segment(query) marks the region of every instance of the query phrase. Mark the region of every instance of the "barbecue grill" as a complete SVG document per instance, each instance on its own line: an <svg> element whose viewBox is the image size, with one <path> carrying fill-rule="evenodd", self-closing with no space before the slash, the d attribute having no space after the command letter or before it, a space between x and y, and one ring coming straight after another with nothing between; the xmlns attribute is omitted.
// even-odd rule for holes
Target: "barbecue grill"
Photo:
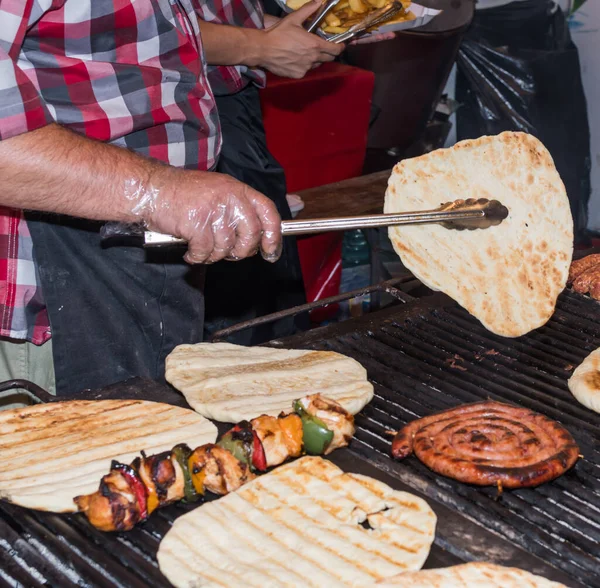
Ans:
<svg viewBox="0 0 600 588"><path fill-rule="evenodd" d="M357 433L349 448L335 452L330 459L345 470L373 476L400 490L406 490L425 498L438 516L437 538L425 567L442 567L476 559L519 567L573 587L585 586L600 587L600 416L577 403L567 389L567 378L588 353L600 346L600 305L591 299L567 291L560 296L554 316L545 327L518 339L504 339L485 330L480 323L444 295L431 293L415 299L414 278L409 276L367 289L371 294L390 294L397 302L381 311L270 343L275 346L333 350L349 355L365 366L375 387L375 397L357 418ZM520 404L562 422L578 442L583 456L572 470L556 480L534 489L506 491L499 497L496 489L469 486L433 473L414 457L396 463L389 456L391 432L410 421L459 404L489 399ZM0 501L0 586L170 586L158 569L155 557L158 544L174 520L194 506L178 504L160 510L132 532L108 534L95 530L81 515L60 515L30 511ZM136 379L85 395L89 398L134 397L186 406L181 396L165 385ZM44 402L48 395L22 381L6 386L27 387ZM305 312L310 305L287 312Z"/></svg>

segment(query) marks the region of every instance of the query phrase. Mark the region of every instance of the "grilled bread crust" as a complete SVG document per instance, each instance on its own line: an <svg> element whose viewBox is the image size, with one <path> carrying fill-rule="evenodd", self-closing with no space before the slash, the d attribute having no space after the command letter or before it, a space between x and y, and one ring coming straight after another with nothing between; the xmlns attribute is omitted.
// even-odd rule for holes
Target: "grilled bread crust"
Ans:
<svg viewBox="0 0 600 588"><path fill-rule="evenodd" d="M545 324L553 313L558 295L565 287L573 251L573 221L565 188L548 151L534 136L517 132L505 132L499 135L460 142L448 149L441 149L416 158L404 160L396 165L389 180L384 209L386 213L435 209L445 202L468 198L498 200L509 209L509 216L500 224L486 229L464 230L449 230L438 224L389 227L389 237L404 265L430 289L446 293L480 321L488 330L506 337L518 337Z"/></svg>
<svg viewBox="0 0 600 588"><path fill-rule="evenodd" d="M178 519L160 544L157 557L161 571L175 587L258 586L303 586L326 587L371 586L378 580L402 572L420 569L428 555L435 531L436 517L425 501L411 494L394 490L385 484L365 476L345 473L330 462L319 457L304 457L254 480L236 492L202 506Z"/></svg>
<svg viewBox="0 0 600 588"><path fill-rule="evenodd" d="M358 413L373 397L373 385L368 382L366 370L357 361L336 352L278 349L259 347L247 347L225 343L201 343L192 345L180 345L166 358L166 379L185 396L189 404L198 412L208 418L223 422L237 422L254 418L264 414L273 416L289 411L294 400L318 392L323 396L336 401L352 414Z"/></svg>
<svg viewBox="0 0 600 588"><path fill-rule="evenodd" d="M147 454L159 453L170 449L179 443L186 443L192 447L214 442L217 436L217 429L212 423L191 410L160 403L137 400L99 400L54 402L0 412L0 498L28 508L57 512L76 512L75 496L94 493L100 480L109 470L112 459L129 464L143 449Z"/></svg>

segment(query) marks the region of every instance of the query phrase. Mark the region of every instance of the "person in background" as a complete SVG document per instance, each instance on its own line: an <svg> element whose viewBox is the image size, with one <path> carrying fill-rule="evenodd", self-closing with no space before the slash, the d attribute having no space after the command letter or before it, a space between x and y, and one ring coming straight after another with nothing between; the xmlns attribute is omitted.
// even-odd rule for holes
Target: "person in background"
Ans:
<svg viewBox="0 0 600 588"><path fill-rule="evenodd" d="M499 133L508 130L528 132L538 137L550 152L567 190L574 220L576 241L584 241L587 222L587 208L590 195L590 138L586 103L577 48L571 39L565 14L555 0L477 0L475 16L460 49L457 62L456 99L461 105L457 113L457 140Z"/></svg>

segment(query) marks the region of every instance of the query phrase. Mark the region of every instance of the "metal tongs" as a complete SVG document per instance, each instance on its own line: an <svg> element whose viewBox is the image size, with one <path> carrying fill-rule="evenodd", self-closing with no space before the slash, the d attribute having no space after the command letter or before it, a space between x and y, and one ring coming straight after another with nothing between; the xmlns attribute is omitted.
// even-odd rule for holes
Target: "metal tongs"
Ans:
<svg viewBox="0 0 600 588"><path fill-rule="evenodd" d="M313 18L309 25L306 29L309 32L314 32L330 10L338 4L342 0L326 0Z"/></svg>
<svg viewBox="0 0 600 588"><path fill-rule="evenodd" d="M360 22L350 27L346 32L335 35L326 39L330 42L337 43L347 42L374 27L392 18L400 12L404 11L404 7L399 1L395 0L391 5L387 5L381 8L371 12Z"/></svg>
<svg viewBox="0 0 600 588"><path fill-rule="evenodd" d="M447 229L464 230L485 229L501 223L509 214L508 209L497 200L477 199L466 199L442 204L439 208L432 210L386 214L293 221L282 221L282 232L283 236L292 235L307 234L402 225L438 223ZM145 236L145 247L152 247L177 244L184 244L185 240L167 235L146 231Z"/></svg>

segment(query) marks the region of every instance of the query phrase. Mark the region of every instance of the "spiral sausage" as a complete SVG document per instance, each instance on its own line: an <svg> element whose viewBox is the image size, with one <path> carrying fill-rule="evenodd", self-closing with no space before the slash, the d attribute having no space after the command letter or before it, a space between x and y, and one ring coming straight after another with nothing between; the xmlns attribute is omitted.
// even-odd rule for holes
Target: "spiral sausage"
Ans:
<svg viewBox="0 0 600 588"><path fill-rule="evenodd" d="M413 421L397 432L392 444L392 457L402 459L414 452L421 461L435 472L462 482L478 485L501 485L506 488L533 487L556 478L573 466L578 459L579 449L569 432L558 423L540 414L527 409L492 401L486 401L462 406Z"/></svg>

